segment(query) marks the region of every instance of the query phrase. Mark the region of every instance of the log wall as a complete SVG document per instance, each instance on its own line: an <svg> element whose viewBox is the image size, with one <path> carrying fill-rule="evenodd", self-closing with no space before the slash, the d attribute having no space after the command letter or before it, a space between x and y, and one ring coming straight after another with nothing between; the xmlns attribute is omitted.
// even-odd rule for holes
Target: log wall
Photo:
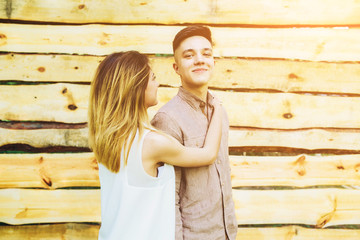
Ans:
<svg viewBox="0 0 360 240"><path fill-rule="evenodd" d="M227 0L175 1L65 0L61 1L33 0L0 0L0 239L96 239L101 221L98 170L96 160L88 148L87 107L89 88L95 69L105 56L115 51L138 50L149 55L153 70L161 84L159 91L159 104L148 111L151 116L176 93L181 81L172 69L172 55L171 42L176 33L188 24L207 24L213 33L216 62L214 76L209 86L221 99L228 112L230 122L229 147L232 175L233 195L238 223L238 239L256 240L291 239L360 239L360 43L360 2L355 0L340 1L320 0L311 3L307 1L255 0L233 1Z"/></svg>

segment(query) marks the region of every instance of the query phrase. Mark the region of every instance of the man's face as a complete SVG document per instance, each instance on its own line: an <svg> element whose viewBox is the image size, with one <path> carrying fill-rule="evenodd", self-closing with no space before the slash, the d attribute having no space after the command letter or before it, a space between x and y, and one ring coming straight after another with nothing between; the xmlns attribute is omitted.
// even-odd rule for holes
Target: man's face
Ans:
<svg viewBox="0 0 360 240"><path fill-rule="evenodd" d="M175 62L173 66L176 73L180 75L183 87L191 89L198 89L207 86L208 82L212 75L214 67L214 60L213 56L211 43L205 38L201 36L194 36L188 38L183 41L175 51L174 55L175 59Z"/></svg>

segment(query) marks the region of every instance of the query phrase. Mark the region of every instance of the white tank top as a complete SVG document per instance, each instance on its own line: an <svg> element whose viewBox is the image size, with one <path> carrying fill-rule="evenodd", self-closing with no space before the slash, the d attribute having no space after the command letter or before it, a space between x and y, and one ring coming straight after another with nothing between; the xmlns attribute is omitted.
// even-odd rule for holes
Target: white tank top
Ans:
<svg viewBox="0 0 360 240"><path fill-rule="evenodd" d="M140 141L138 131L131 148L126 166L124 168L123 159L121 156L120 172L116 173L111 172L103 165L99 163L99 174L101 189L101 215L102 221L98 240L171 240L175 239L175 175L173 166L165 164L158 177L153 177L147 174L144 169L142 163L142 147L145 136L150 131L146 129Z"/></svg>

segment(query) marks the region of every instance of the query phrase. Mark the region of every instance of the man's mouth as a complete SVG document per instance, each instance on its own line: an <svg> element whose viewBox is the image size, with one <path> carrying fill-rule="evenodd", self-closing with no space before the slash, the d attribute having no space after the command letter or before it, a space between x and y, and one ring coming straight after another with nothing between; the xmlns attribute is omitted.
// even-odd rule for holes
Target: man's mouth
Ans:
<svg viewBox="0 0 360 240"><path fill-rule="evenodd" d="M199 73L207 71L207 69L203 68L198 68L193 70L192 71L192 72Z"/></svg>

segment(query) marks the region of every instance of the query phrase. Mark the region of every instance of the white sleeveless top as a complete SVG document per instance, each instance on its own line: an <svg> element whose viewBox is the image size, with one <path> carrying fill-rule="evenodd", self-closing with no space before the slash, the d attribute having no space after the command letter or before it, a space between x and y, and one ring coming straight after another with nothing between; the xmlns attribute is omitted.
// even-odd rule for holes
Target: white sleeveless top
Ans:
<svg viewBox="0 0 360 240"><path fill-rule="evenodd" d="M102 221L98 239L103 240L171 240L175 239L175 175L173 166L165 164L158 177L153 177L147 174L144 169L142 163L142 147L145 136L151 130L146 130L140 140L138 131L131 148L126 166L124 168L123 157L121 157L120 171L117 173L110 172L104 165L99 164L99 174L101 189L101 215Z"/></svg>

